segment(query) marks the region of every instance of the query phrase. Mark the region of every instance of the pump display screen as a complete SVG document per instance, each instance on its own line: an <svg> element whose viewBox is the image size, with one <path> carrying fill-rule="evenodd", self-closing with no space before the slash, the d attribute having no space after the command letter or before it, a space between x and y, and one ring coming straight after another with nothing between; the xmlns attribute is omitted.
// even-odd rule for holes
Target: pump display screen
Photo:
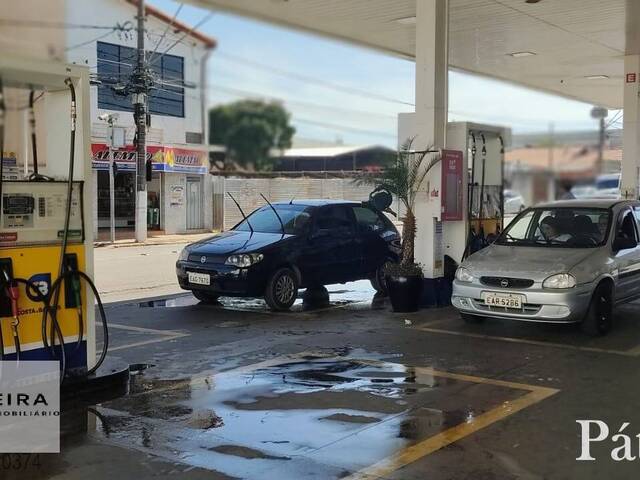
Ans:
<svg viewBox="0 0 640 480"><path fill-rule="evenodd" d="M11 246L49 244L57 244L64 235L64 230L67 200L67 192L68 186L66 182L47 182L5 181L3 185L2 206L0 220L0 246ZM72 190L70 220L68 239L72 242L84 241L84 234L82 208L82 182L74 182Z"/></svg>
<svg viewBox="0 0 640 480"><path fill-rule="evenodd" d="M34 210L34 197L31 195L25 195L17 194L13 195L9 194L3 194L3 213L6 215L25 215L32 214Z"/></svg>

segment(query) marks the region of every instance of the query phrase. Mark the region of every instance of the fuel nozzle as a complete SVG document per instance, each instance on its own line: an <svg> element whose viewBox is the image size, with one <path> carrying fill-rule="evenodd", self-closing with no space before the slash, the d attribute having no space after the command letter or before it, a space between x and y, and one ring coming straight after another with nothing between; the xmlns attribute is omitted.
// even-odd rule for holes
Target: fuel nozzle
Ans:
<svg viewBox="0 0 640 480"><path fill-rule="evenodd" d="M19 317L19 313L18 302L20 297L18 284L15 280L11 278L6 270L3 270L6 284L5 287L5 292L10 301L12 316L13 318L11 324L17 358L19 358L21 352L18 331L18 327L20 322Z"/></svg>

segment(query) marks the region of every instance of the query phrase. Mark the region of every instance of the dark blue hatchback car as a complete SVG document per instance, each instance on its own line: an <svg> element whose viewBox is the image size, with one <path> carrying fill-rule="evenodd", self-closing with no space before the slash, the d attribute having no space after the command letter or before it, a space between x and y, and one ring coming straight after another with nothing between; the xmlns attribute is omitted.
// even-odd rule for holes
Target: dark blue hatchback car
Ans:
<svg viewBox="0 0 640 480"><path fill-rule="evenodd" d="M381 212L372 207L368 202L353 202L329 200L298 200L289 202L278 202L259 208L231 230L187 246L181 253L176 265L178 281L183 289L191 291L202 302L216 302L219 296L252 297L263 297L272 310L286 310L294 303L299 288L308 288L369 278L377 291L384 291L382 267L388 262L398 262L401 247L399 234L392 222Z"/></svg>

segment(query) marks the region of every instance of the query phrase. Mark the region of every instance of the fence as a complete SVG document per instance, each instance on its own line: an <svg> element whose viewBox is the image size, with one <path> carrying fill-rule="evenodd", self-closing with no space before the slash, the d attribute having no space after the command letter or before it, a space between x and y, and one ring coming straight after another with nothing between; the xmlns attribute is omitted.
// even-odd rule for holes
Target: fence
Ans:
<svg viewBox="0 0 640 480"><path fill-rule="evenodd" d="M280 201L288 201L292 199L339 199L355 201L367 200L373 187L356 185L351 177L341 178L321 178L303 177L288 178L284 177L266 178L248 178L215 176L213 180L214 212L214 228L218 230L228 230L242 220L242 215L226 192L230 192L240 205L247 215L257 208L265 204L260 192L271 202Z"/></svg>

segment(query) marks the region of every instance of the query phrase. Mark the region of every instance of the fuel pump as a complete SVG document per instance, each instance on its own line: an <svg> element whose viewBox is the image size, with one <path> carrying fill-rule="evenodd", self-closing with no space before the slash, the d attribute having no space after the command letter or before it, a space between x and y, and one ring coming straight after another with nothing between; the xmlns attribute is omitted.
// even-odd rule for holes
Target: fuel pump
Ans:
<svg viewBox="0 0 640 480"><path fill-rule="evenodd" d="M509 142L509 131L503 127L466 122L448 122L446 129L446 145L435 146L455 155L451 158L444 156L440 166L426 179L424 191L420 193L416 208L419 227L416 242L416 260L422 264L425 281L425 292L432 292L432 298L422 302L424 306L444 304L442 298L448 298L447 289L456 267L464 258L487 245L503 227L503 178L504 146ZM425 138L414 113L400 113L398 119L398 136L400 143L414 137L427 144L431 139ZM446 215L449 205L460 205L460 215ZM457 164L452 158L462 157L460 170L456 169ZM461 188L449 188L457 184Z"/></svg>
<svg viewBox="0 0 640 480"><path fill-rule="evenodd" d="M89 151L89 89L88 71L81 67L11 58L4 56L0 60L0 203L0 359L5 360L56 360L60 362L63 383L74 384L93 378L106 357L109 341L106 315L98 292L92 280L92 230L85 228L85 218L92 214L92 204L84 197L84 179L90 175ZM7 112L4 107L7 95L20 95L29 88L30 129L33 165L33 173L23 180L4 179L4 153L6 145L18 139L6 137ZM36 115L34 109L36 88L46 100L40 118L47 126L43 161L35 131ZM100 355L95 354L95 301L103 330L103 345Z"/></svg>

